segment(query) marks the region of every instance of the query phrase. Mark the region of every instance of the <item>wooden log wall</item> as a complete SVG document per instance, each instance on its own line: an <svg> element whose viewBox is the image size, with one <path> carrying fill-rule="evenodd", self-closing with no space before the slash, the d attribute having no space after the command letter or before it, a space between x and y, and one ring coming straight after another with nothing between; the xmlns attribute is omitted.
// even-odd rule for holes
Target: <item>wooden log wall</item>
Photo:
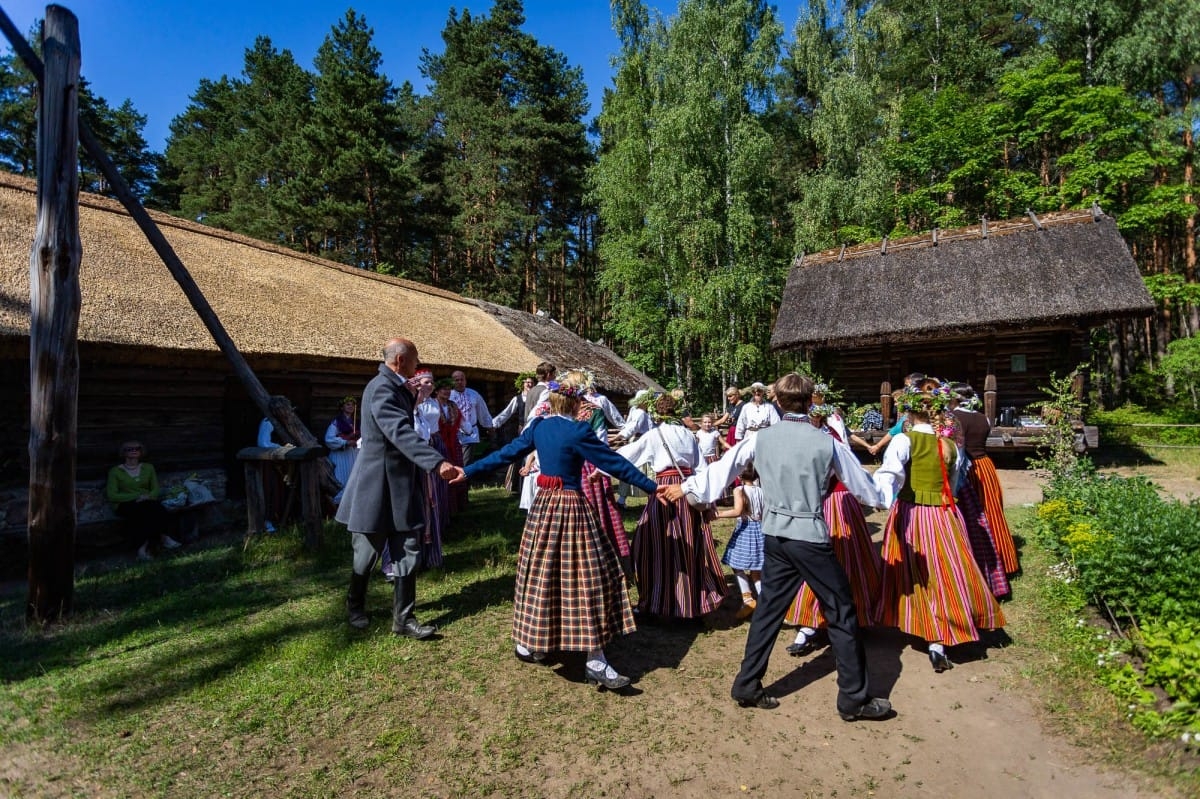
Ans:
<svg viewBox="0 0 1200 799"><path fill-rule="evenodd" d="M824 350L814 354L814 368L840 391L846 405L878 403L881 382L888 381L897 388L902 386L904 377L914 371L948 380L969 382L982 398L988 371L996 375L998 408L1015 406L1019 412L1030 404L1043 401L1046 397L1039 387L1047 386L1051 372L1063 377L1085 360L1086 331L1059 328L1032 330L983 338L948 340L913 345L891 342L887 345L838 351ZM1012 355L1024 355L1026 370L1023 374L1012 371Z"/></svg>

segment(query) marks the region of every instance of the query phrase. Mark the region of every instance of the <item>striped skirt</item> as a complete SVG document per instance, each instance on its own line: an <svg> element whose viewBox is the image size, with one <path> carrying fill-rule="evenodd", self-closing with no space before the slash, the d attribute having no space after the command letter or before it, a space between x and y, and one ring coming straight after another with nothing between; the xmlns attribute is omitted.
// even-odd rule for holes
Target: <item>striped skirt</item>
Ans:
<svg viewBox="0 0 1200 799"><path fill-rule="evenodd" d="M693 618L709 613L719 606L725 594L726 586L709 525L684 499L665 504L649 499L635 530L631 551L639 592L639 612L667 617ZM674 470L658 475L659 484L680 484L683 478Z"/></svg>
<svg viewBox="0 0 1200 799"><path fill-rule="evenodd" d="M424 474L425 486L425 526L422 533L421 542L422 564L424 568L440 568L443 564L442 541L442 528L447 515L440 506L448 506L448 483L434 472Z"/></svg>
<svg viewBox="0 0 1200 799"><path fill-rule="evenodd" d="M522 536L516 574L513 629L514 641L534 652L563 651L585 652L604 647L615 635L634 632L636 628L617 555L610 537L602 531L596 516L579 491L541 487L529 512Z"/></svg>
<svg viewBox="0 0 1200 799"><path fill-rule="evenodd" d="M973 461L973 466L968 475L969 480L983 501L984 510L989 522L989 528L996 550L1000 556L1006 573L1015 575L1019 570L1019 563L1015 546L1004 512L1003 494L996 470L990 457L984 456Z"/></svg>
<svg viewBox="0 0 1200 799"><path fill-rule="evenodd" d="M764 563L764 538L760 521L741 516L737 522L722 556L722 563L740 571L761 571Z"/></svg>
<svg viewBox="0 0 1200 799"><path fill-rule="evenodd" d="M835 556L848 576L860 626L868 626L876 623L877 609L880 593L882 567L880 557L873 545L860 503L848 490L836 490L824 499L823 512L828 525ZM823 627L825 623L816 594L803 582L785 618L785 622L793 625L815 628Z"/></svg>
<svg viewBox="0 0 1200 799"><path fill-rule="evenodd" d="M611 480L602 472L594 483L590 478L599 471L593 464L585 461L581 475L583 495L597 515L601 527L611 538L620 556L624 557L630 555L630 546L620 511L614 500Z"/></svg>
<svg viewBox="0 0 1200 799"><path fill-rule="evenodd" d="M988 518L970 475L974 472L974 463L968 466L967 479L963 482L958 494L958 505L964 520L969 544L976 563L989 585L990 589L995 597L1000 598L1010 595L1011 591L1004 564L996 549Z"/></svg>
<svg viewBox="0 0 1200 799"><path fill-rule="evenodd" d="M978 640L980 629L994 629L1004 626L1005 618L975 562L966 540L965 524L957 507L925 506L897 500L891 510L885 530L882 555L883 567L879 622L932 642L939 642L949 646Z"/></svg>

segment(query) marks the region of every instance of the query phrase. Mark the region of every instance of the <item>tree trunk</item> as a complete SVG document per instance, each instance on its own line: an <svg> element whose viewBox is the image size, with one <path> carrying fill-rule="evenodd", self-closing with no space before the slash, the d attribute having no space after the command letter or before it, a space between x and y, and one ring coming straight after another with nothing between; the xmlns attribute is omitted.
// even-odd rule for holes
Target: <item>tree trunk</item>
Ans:
<svg viewBox="0 0 1200 799"><path fill-rule="evenodd" d="M42 76L38 134L37 229L30 259L31 309L30 344L31 407L28 540L29 544L27 621L46 623L66 618L72 613L76 510L76 460L79 363L77 336L81 300L79 273L82 250L78 228L78 103L80 52L77 18L63 7L49 5L43 27L44 72Z"/></svg>

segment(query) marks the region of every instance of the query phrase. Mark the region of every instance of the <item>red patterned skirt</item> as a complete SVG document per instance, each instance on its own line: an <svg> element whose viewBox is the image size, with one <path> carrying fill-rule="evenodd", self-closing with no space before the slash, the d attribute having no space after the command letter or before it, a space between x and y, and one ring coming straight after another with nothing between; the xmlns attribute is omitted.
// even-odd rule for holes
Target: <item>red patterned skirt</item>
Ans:
<svg viewBox="0 0 1200 799"><path fill-rule="evenodd" d="M994 596L998 598L1008 596L1012 591L1006 574L1007 570L995 546L995 539L991 532L990 522L976 489L976 484L970 477L976 467L971 462L967 475L968 479L961 486L958 497L958 505L965 522L968 540L977 565L987 581Z"/></svg>
<svg viewBox="0 0 1200 799"><path fill-rule="evenodd" d="M860 626L869 626L876 623L877 609L880 593L882 564L880 557L874 548L860 503L849 491L843 488L831 492L824 500L823 513L828 526L835 555L849 579ZM825 623L816 594L803 582L784 620L789 624L814 628L824 627Z"/></svg>
<svg viewBox="0 0 1200 799"><path fill-rule="evenodd" d="M897 499L888 518L883 541L883 570L879 622L932 642L939 642L948 646L979 640L979 630L1004 627L1004 615L974 559L966 539L965 524L956 506L924 506Z"/></svg>
<svg viewBox="0 0 1200 799"><path fill-rule="evenodd" d="M650 498L635 530L632 545L632 554L639 592L638 611L665 617L694 618L715 610L724 598L726 587L721 564L716 552L709 524L683 499L665 505ZM684 478L678 471L670 470L658 473L658 484L680 484Z"/></svg>
<svg viewBox="0 0 1200 799"><path fill-rule="evenodd" d="M580 491L541 487L525 521L517 566L514 603L513 640L532 651L589 651L604 647L615 635L634 632L636 628L615 547L609 535L602 530L596 516Z"/></svg>
<svg viewBox="0 0 1200 799"><path fill-rule="evenodd" d="M1019 572L1019 563L1015 546L1003 509L1003 494L995 467L990 457L985 456L974 460L968 478L975 489L977 496L981 497L995 549L1002 560L1005 572L1010 575Z"/></svg>

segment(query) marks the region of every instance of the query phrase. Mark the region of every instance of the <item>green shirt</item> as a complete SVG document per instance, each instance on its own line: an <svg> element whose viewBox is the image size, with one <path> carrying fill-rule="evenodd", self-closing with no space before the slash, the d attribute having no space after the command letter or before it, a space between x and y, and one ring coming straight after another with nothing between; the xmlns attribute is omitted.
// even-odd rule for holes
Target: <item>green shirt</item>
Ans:
<svg viewBox="0 0 1200 799"><path fill-rule="evenodd" d="M133 477L120 465L112 467L108 473L106 489L106 497L114 505L138 500L144 495L148 495L152 499L157 499L159 495L159 485L154 467L149 464L142 463L137 478Z"/></svg>

